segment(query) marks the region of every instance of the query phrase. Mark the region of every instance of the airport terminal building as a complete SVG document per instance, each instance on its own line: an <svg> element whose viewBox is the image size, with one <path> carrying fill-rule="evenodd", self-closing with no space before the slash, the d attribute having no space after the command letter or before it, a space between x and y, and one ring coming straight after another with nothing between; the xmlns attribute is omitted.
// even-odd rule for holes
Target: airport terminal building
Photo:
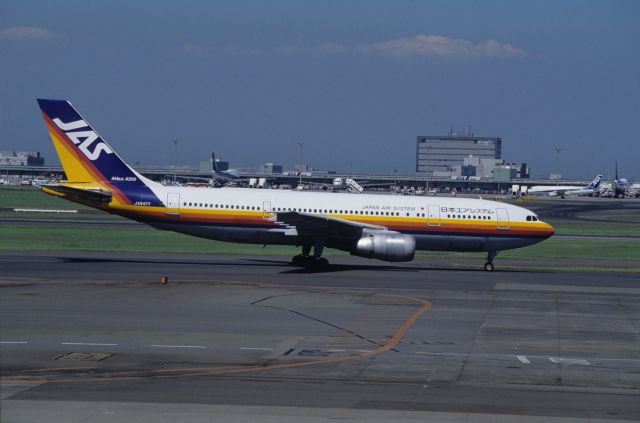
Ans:
<svg viewBox="0 0 640 423"><path fill-rule="evenodd" d="M13 166L44 166L45 162L44 157L41 156L40 152L30 152L10 150L6 150L4 151L0 151L0 165Z"/></svg>
<svg viewBox="0 0 640 423"><path fill-rule="evenodd" d="M416 170L417 176L438 177L447 177L456 173L461 173L461 169L465 164L465 158L474 157L480 160L487 159L494 161L502 159L502 137L477 137L472 134L459 135L451 131L448 135L440 136L417 136Z"/></svg>

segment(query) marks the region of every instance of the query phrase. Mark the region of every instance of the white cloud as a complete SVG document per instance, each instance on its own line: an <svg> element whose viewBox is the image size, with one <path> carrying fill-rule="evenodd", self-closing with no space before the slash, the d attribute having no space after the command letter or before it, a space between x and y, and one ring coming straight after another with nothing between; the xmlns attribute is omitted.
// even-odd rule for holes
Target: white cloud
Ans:
<svg viewBox="0 0 640 423"><path fill-rule="evenodd" d="M440 35L427 35L422 34L407 38L399 38L363 46L353 46L331 42L312 47L304 47L293 44L284 45L273 48L264 48L252 49L232 44L221 47L213 47L202 45L186 43L179 46L180 52L193 58L204 59L208 58L215 54L220 54L230 56L249 55L258 57L275 54L285 56L311 55L320 56L334 55L347 53L356 54L375 54L399 57L422 56L433 56L463 58L483 58L524 57L529 56L527 52L511 45L490 40L475 44L468 40L452 38Z"/></svg>
<svg viewBox="0 0 640 423"><path fill-rule="evenodd" d="M16 41L25 40L54 39L59 37L59 35L49 30L43 28L22 26L23 27L11 27L0 30L0 40Z"/></svg>
<svg viewBox="0 0 640 423"><path fill-rule="evenodd" d="M509 44L502 44L494 40L489 40L482 43L475 44L467 40L451 38L439 35L427 35L422 34L409 38L400 38L373 44L361 47L359 50L365 53L374 53L395 56L445 56L465 58L478 57L523 57L528 56L526 52Z"/></svg>

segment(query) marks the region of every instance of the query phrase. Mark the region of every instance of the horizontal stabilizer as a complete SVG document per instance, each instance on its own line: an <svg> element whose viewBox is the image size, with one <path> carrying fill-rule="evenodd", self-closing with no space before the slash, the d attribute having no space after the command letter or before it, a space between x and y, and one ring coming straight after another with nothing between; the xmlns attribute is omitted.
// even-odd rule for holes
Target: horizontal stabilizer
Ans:
<svg viewBox="0 0 640 423"><path fill-rule="evenodd" d="M85 188L81 188L64 185L44 185L40 187L44 191L51 194L69 196L82 200L97 204L105 204L111 202L113 193L99 189Z"/></svg>

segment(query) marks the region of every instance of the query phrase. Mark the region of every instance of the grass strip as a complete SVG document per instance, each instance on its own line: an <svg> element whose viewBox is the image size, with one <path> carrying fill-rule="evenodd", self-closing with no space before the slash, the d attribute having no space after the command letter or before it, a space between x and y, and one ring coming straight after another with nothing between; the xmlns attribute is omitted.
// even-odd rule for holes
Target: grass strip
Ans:
<svg viewBox="0 0 640 423"><path fill-rule="evenodd" d="M226 243L198 238L172 232L162 231L144 227L124 228L107 228L73 227L66 226L56 227L27 226L19 225L0 225L0 250L31 251L83 251L106 252L146 252L230 254L262 255L269 254L293 255L298 252L298 248L286 246L271 246L267 248L257 245Z"/></svg>
<svg viewBox="0 0 640 423"><path fill-rule="evenodd" d="M613 221L626 222L636 222L640 223L640 214L632 214L628 215L612 215L607 218Z"/></svg>
<svg viewBox="0 0 640 423"><path fill-rule="evenodd" d="M580 235L603 236L633 236L640 237L640 225L623 222L577 222L555 221L548 221L556 229L556 233L560 235Z"/></svg>
<svg viewBox="0 0 640 423"><path fill-rule="evenodd" d="M4 187L0 187L0 208L34 208L71 210L69 209L85 210L89 210L90 208L79 204L43 193L38 187L24 186L14 186Z"/></svg>
<svg viewBox="0 0 640 423"><path fill-rule="evenodd" d="M627 241L611 240L597 240L593 239L581 240L564 240L552 238L542 242L528 247L511 250L502 251L499 257L508 258L539 259L557 259L562 258L566 259L603 260L617 260L640 261L640 243L634 240Z"/></svg>
<svg viewBox="0 0 640 423"><path fill-rule="evenodd" d="M120 228L100 228L63 226L57 227L48 227L21 225L0 225L0 250L9 251L67 251L181 253L233 254L246 255L293 255L299 253L299 248L292 246L268 246L264 248L260 245L227 243L193 237L172 232L162 231L144 227ZM526 248L504 251L500 253L499 258L530 259L584 259L602 261L607 260L640 261L640 249L637 241L585 240L558 240L553 238ZM484 253L429 252L419 251L416 257L479 257ZM335 250L328 250L326 255L346 255L347 253Z"/></svg>

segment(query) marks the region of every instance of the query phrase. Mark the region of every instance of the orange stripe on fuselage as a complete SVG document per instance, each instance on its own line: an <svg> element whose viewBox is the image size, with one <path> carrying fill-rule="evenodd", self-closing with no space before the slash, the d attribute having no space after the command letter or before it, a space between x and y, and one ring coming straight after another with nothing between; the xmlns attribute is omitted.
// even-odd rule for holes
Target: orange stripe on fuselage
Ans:
<svg viewBox="0 0 640 423"><path fill-rule="evenodd" d="M553 230L547 225L542 222L531 223L527 222L509 222L509 229L498 229L496 220L478 221L451 219L440 219L440 226L429 226L426 218L389 217L338 215L327 215L334 218L388 227L391 230L403 232L414 232L427 234L452 233L476 234L480 236L502 235L523 236L549 236L553 234ZM265 219L262 211L243 211L192 209L174 209L152 208L144 206L121 207L119 213L143 220L147 218L177 222L187 222L209 224L223 224L272 226L275 222ZM174 215L167 215L166 212L180 213L179 217Z"/></svg>

